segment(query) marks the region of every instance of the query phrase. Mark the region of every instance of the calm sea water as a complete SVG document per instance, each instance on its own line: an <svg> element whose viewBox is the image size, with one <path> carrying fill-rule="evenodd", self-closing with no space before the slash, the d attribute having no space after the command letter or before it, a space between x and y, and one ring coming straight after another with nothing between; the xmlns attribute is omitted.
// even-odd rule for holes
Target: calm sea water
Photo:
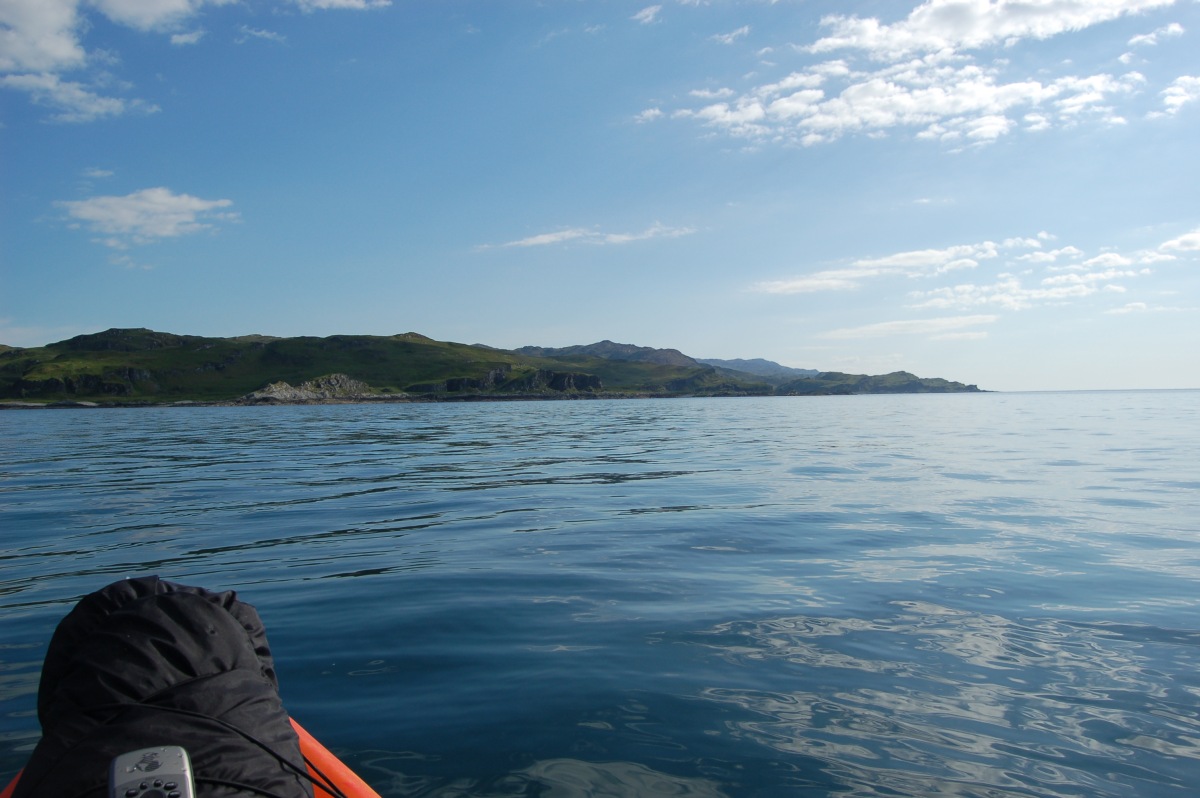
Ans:
<svg viewBox="0 0 1200 798"><path fill-rule="evenodd" d="M121 577L151 573L215 589L236 589L266 621L289 710L387 796L700 796L1180 796L1196 794L1200 765L1200 392L1089 393L0 412L0 779L18 770L38 738L35 698L40 663L53 627L79 596Z"/></svg>

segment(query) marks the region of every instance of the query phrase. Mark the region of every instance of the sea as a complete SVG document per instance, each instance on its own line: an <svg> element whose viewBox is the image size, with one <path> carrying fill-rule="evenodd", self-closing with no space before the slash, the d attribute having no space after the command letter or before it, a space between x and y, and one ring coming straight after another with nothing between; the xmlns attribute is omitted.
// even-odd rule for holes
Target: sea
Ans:
<svg viewBox="0 0 1200 798"><path fill-rule="evenodd" d="M237 595L257 608L266 625L288 711L387 798L574 798L810 796L1007 798L1192 796L1200 789L1200 391L1134 391L289 406L10 410L0 419L0 784L17 772L39 739L36 694L42 657L56 624L81 596L122 578L150 574Z"/></svg>

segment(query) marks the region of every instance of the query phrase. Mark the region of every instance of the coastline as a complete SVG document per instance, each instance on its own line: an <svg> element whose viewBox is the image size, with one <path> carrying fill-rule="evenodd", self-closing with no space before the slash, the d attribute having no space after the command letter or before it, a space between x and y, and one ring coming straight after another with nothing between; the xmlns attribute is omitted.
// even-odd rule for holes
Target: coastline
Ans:
<svg viewBox="0 0 1200 798"><path fill-rule="evenodd" d="M814 398L838 396L989 394L997 392L982 389L974 391L782 394L750 393L686 394L670 393L536 394L436 396L399 396L324 398L281 400L188 400L166 401L122 401L100 402L85 400L60 400L42 403L14 401L0 401L0 410L92 410L146 408L238 407L316 406L325 405L416 404L443 404L489 402L633 401L637 400L662 399Z"/></svg>

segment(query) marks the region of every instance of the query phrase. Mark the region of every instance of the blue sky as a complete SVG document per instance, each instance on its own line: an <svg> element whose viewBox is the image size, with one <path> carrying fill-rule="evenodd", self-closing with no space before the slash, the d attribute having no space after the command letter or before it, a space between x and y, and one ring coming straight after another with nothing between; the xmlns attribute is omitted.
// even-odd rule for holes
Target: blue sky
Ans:
<svg viewBox="0 0 1200 798"><path fill-rule="evenodd" d="M670 0L655 3L464 0L0 0L0 343L29 347L116 326L215 336L422 333L436 339L501 346L563 346L607 339L710 357L763 357L796 367L871 373L905 370L1006 390L1200 387L1200 5L1196 0L948 0L870 2Z"/></svg>

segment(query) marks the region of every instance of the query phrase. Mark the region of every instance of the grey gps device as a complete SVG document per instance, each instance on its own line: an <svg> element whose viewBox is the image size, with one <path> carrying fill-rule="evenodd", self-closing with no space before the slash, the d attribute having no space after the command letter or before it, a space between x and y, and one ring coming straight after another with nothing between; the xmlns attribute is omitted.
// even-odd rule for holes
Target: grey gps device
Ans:
<svg viewBox="0 0 1200 798"><path fill-rule="evenodd" d="M182 747L166 745L139 749L115 757L110 765L109 782L109 798L196 798L190 762L187 752Z"/></svg>

